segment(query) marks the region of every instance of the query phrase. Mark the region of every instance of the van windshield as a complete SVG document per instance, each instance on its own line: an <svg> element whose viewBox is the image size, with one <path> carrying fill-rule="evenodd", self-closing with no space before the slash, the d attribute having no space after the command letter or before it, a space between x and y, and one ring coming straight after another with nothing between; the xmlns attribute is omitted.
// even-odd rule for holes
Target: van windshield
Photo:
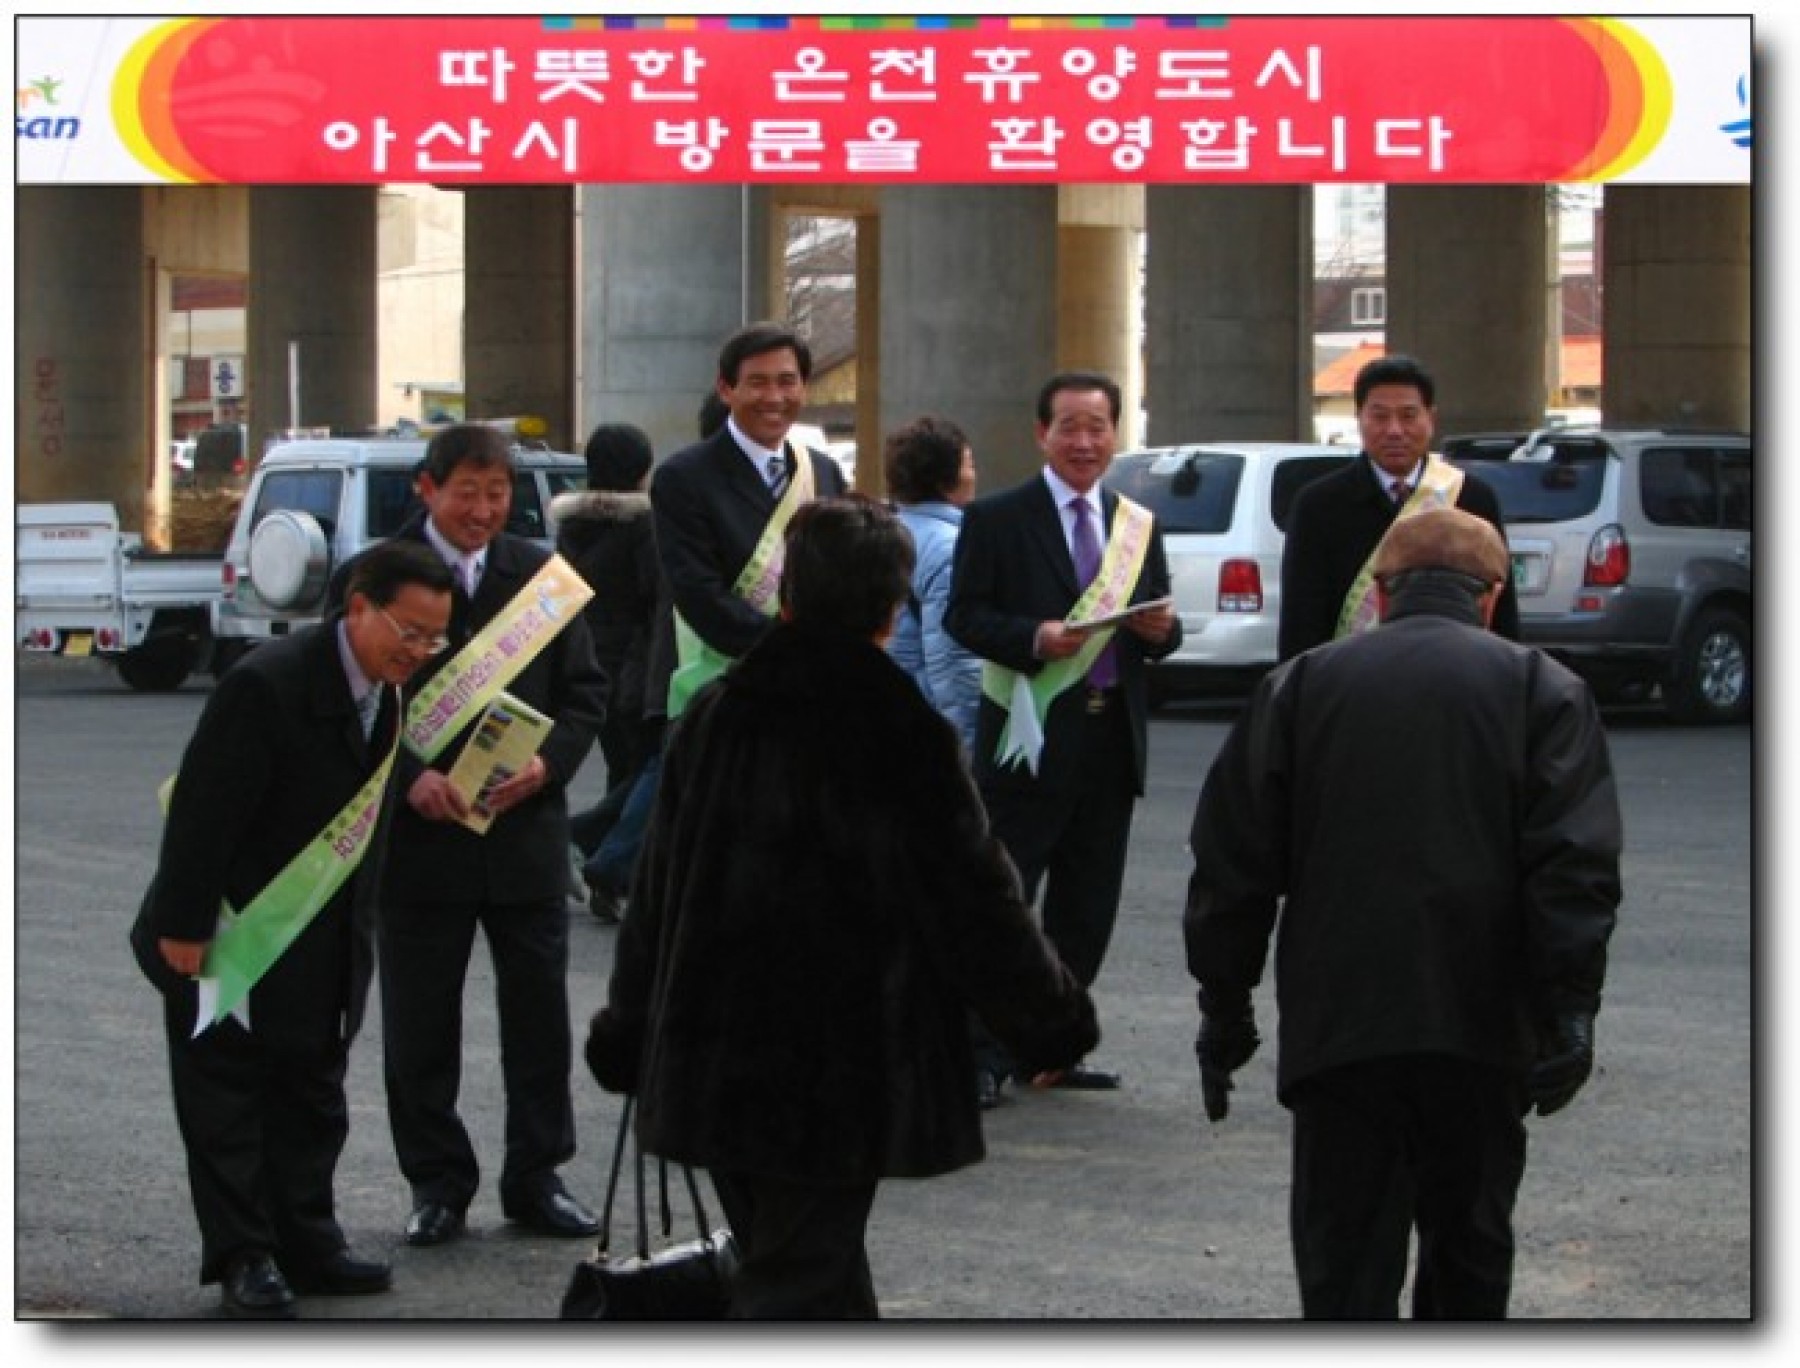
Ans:
<svg viewBox="0 0 1800 1368"><path fill-rule="evenodd" d="M1599 507L1608 459L1603 454L1585 454L1570 460L1452 459L1452 463L1486 483L1498 497L1503 522L1509 525L1574 521L1590 515Z"/></svg>
<svg viewBox="0 0 1800 1368"><path fill-rule="evenodd" d="M1125 454L1116 458L1104 480L1111 489L1147 507L1156 516L1165 534L1220 534L1230 529L1245 460L1241 455L1219 452L1191 452L1172 449Z"/></svg>

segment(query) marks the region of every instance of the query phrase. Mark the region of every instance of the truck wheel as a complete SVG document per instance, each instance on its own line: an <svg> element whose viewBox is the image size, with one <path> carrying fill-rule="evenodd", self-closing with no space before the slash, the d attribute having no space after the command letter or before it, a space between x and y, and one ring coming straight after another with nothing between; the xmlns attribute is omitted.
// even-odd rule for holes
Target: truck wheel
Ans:
<svg viewBox="0 0 1800 1368"><path fill-rule="evenodd" d="M178 688L185 680L196 662L197 650L194 642L184 634L172 633L149 638L140 646L126 652L118 658L117 667L121 679L134 690L146 692L167 692Z"/></svg>
<svg viewBox="0 0 1800 1368"><path fill-rule="evenodd" d="M1667 708L1677 721L1693 724L1717 724L1747 721L1750 712L1751 690L1751 629L1744 617L1730 608L1717 607L1701 610L1678 647L1663 689Z"/></svg>

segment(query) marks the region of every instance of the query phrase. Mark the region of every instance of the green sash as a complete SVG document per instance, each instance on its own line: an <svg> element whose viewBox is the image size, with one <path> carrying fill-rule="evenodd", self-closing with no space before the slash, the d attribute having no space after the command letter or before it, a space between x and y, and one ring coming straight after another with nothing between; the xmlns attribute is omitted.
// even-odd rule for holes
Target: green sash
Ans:
<svg viewBox="0 0 1800 1368"><path fill-rule="evenodd" d="M814 473L808 452L789 443L787 448L795 454L795 472L730 592L769 618L776 615L779 605L779 585L784 561L786 528L797 510L814 498ZM668 717L671 722L681 714L700 687L723 674L733 659L705 642L677 611L674 615L678 663L669 683Z"/></svg>
<svg viewBox="0 0 1800 1368"><path fill-rule="evenodd" d="M1096 658L1112 638L1117 628L1109 626L1091 633L1074 656L1049 663L1033 675L1017 672L992 661L983 661L982 682L984 695L1008 714L996 751L996 762L1002 768L1023 763L1036 775L1044 742L1044 721L1055 698L1086 676ZM1141 575L1154 529L1153 515L1144 507L1121 495L1098 572L1067 617L1071 621L1108 616L1126 609Z"/></svg>
<svg viewBox="0 0 1800 1368"><path fill-rule="evenodd" d="M427 682L409 704L403 730L407 747L427 763L434 759L460 730L498 696L577 614L594 592L562 556L554 554L496 617Z"/></svg>
<svg viewBox="0 0 1800 1368"><path fill-rule="evenodd" d="M356 871L371 847L383 795L399 749L398 732L374 773L325 827L239 912L222 902L214 936L209 943L197 981L198 1009L194 1037L231 1015L249 1030L248 993ZM172 779L160 789L165 813L173 785Z"/></svg>
<svg viewBox="0 0 1800 1368"><path fill-rule="evenodd" d="M1434 453L1428 455L1424 471L1407 501L1396 513L1395 522L1423 511L1454 506L1462 488L1465 473ZM1361 568L1343 603L1334 636L1339 638L1371 629L1379 623L1373 568L1381 545L1378 541Z"/></svg>

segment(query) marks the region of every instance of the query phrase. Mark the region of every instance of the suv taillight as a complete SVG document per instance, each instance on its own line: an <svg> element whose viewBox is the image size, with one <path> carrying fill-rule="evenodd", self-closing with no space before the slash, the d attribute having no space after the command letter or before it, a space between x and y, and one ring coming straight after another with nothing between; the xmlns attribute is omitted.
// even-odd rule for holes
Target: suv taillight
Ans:
<svg viewBox="0 0 1800 1368"><path fill-rule="evenodd" d="M1615 524L1609 524L1599 529L1594 535L1589 546L1583 584L1589 587L1610 587L1625 584L1630 574L1630 547L1623 528Z"/></svg>
<svg viewBox="0 0 1800 1368"><path fill-rule="evenodd" d="M1223 612L1257 613L1263 609L1263 595L1259 565L1252 559L1231 559L1220 563L1218 593L1218 611Z"/></svg>
<svg viewBox="0 0 1800 1368"><path fill-rule="evenodd" d="M237 573L237 568L231 561L227 560L222 563L221 571L223 593L228 597L232 594L235 588Z"/></svg>

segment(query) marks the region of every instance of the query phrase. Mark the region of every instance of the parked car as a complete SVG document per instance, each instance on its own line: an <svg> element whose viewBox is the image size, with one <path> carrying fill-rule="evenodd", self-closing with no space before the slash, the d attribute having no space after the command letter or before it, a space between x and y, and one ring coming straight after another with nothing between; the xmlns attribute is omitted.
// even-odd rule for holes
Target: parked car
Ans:
<svg viewBox="0 0 1800 1368"><path fill-rule="evenodd" d="M376 438L297 439L271 447L255 469L225 553L222 591L212 612L217 668L226 669L250 646L321 618L331 572L365 547L394 533L417 504L414 477L427 445L424 440ZM514 446L515 480L507 531L552 549L555 531L549 512L554 495L586 487L586 465L583 457L533 446Z"/></svg>
<svg viewBox="0 0 1800 1368"><path fill-rule="evenodd" d="M1604 701L1646 698L1657 688L1670 715L1686 723L1738 722L1750 716L1753 677L1752 442L1742 433L1570 426L1531 433L1487 433L1445 438L1444 455L1494 487L1506 522L1525 642L1542 647L1588 678Z"/></svg>
<svg viewBox="0 0 1800 1368"><path fill-rule="evenodd" d="M1108 486L1154 511L1162 528L1176 608L1185 632L1182 647L1150 670L1151 697L1158 701L1184 694L1226 692L1241 689L1276 663L1280 596L1280 562L1288 513L1298 490L1356 458L1355 449L1325 444L1221 442L1143 449L1118 455L1105 478Z"/></svg>

